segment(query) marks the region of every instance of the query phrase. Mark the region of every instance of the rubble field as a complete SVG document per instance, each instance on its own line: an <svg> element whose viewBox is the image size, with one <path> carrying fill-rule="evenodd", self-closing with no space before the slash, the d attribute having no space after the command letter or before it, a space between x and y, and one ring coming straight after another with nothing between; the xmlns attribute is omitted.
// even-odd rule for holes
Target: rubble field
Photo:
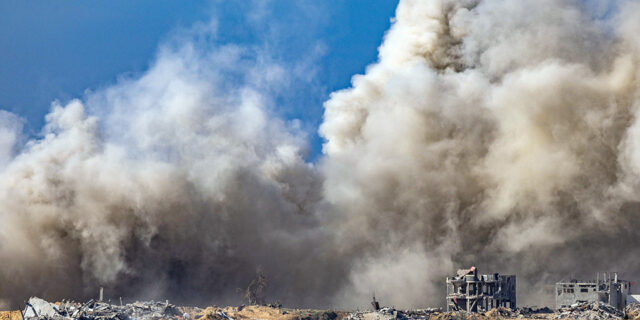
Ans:
<svg viewBox="0 0 640 320"><path fill-rule="evenodd" d="M0 311L0 320L127 320L230 320L243 319L280 320L361 320L422 319L446 320L461 319L477 320L488 319L585 319L589 320L610 319L627 319L640 320L640 304L629 304L623 312L602 303L580 303L556 311L546 308L519 308L515 310L496 308L484 313L468 313L463 311L447 312L437 308L402 310L387 307L374 311L345 311L284 308L274 305L227 307L210 307L204 308L176 306L168 303L151 301L126 304L113 304L91 300L84 303L65 301L53 303L37 298L31 298L23 311Z"/></svg>

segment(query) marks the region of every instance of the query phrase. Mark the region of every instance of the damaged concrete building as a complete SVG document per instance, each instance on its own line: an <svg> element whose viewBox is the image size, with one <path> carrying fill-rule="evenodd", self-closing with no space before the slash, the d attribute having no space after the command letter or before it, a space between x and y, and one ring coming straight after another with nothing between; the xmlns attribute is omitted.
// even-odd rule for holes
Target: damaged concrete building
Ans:
<svg viewBox="0 0 640 320"><path fill-rule="evenodd" d="M463 310L469 312L483 312L498 307L504 307L512 309L516 309L516 279L515 275L500 275L497 273L485 275L478 275L478 271L474 266L469 269L462 269L458 271L456 276L446 278L447 292L447 311L454 311Z"/></svg>
<svg viewBox="0 0 640 320"><path fill-rule="evenodd" d="M566 308L574 304L584 302L603 302L619 310L623 310L627 304L627 297L630 293L631 282L618 279L617 273L603 273L602 275L598 273L595 281L580 282L576 280L565 282L560 282L556 283L556 305L557 309Z"/></svg>

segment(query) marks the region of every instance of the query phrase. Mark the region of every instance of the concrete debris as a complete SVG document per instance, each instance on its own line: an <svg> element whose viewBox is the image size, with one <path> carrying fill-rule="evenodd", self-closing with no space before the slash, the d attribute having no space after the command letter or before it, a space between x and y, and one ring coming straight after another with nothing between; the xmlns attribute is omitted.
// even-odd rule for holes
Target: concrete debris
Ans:
<svg viewBox="0 0 640 320"><path fill-rule="evenodd" d="M38 298L30 298L24 313L24 319L38 319L42 320L47 319L72 320L76 319L81 320L144 320L169 319L181 319L183 314L175 306L165 302L139 302L123 305L113 305L108 303L91 300L85 303L81 303L64 301L58 305L48 302Z"/></svg>
<svg viewBox="0 0 640 320"><path fill-rule="evenodd" d="M551 315L555 312L551 309L547 307L538 308L536 307L521 307L523 308L518 308L516 311L517 316L520 317L538 319L543 319L547 318L547 315Z"/></svg>
<svg viewBox="0 0 640 320"><path fill-rule="evenodd" d="M365 312L357 311L349 314L346 319L359 320L388 320L397 319L402 320L425 319L430 319L432 315L437 314L442 312L442 308L413 309L415 310L399 310L389 307L384 307L374 312L363 311Z"/></svg>
<svg viewBox="0 0 640 320"><path fill-rule="evenodd" d="M626 315L621 311L605 303L599 301L597 302L583 302L574 304L567 308L563 308L559 309L555 317L557 319L585 319L589 320L612 319L621 319Z"/></svg>
<svg viewBox="0 0 640 320"><path fill-rule="evenodd" d="M547 307L538 308L536 307L528 307L518 308L514 310L508 308L502 307L498 307L484 313L483 315L489 318L514 318L537 319L548 319L550 315L551 315L555 312Z"/></svg>
<svg viewBox="0 0 640 320"><path fill-rule="evenodd" d="M223 311L218 311L217 314L221 316L223 318L229 320L234 320L234 319L230 317Z"/></svg>
<svg viewBox="0 0 640 320"><path fill-rule="evenodd" d="M515 318L538 319L546 319L550 315L554 313L554 311L546 307L539 308L535 307L528 307L518 308L514 310L507 308L503 307L499 307L491 310L482 314L485 316L491 318Z"/></svg>
<svg viewBox="0 0 640 320"><path fill-rule="evenodd" d="M514 310L503 307L497 307L484 313L460 311L444 311L440 308L401 310L390 307L382 307L376 311L336 312L325 310L306 310L274 308L266 306L228 307L210 307L204 310L190 307L177 307L166 302L139 302L123 305L113 305L109 303L91 300L85 303L64 301L54 304L38 298L30 298L24 311L24 320L186 320L246 320L250 319L281 320L422 320L430 319L435 320L490 320L513 319L525 320L536 319L546 320L561 319L575 320L580 319L594 320L613 319L625 319L640 320L640 304L633 303L628 305L623 312L603 302L581 302L556 311L547 308L525 307ZM20 320L20 317L5 320Z"/></svg>
<svg viewBox="0 0 640 320"><path fill-rule="evenodd" d="M396 319L400 320L431 319L439 320L462 319L476 320L485 319L554 319L555 314L554 311L546 307L539 308L535 307L531 307L519 308L515 310L503 307L497 307L487 312L481 313L475 313L463 311L444 311L440 308L435 308L408 310L399 310L392 308L385 307L376 312L353 312L345 319L360 320L389 320ZM640 305L637 312L640 316ZM593 318L597 320L602 318Z"/></svg>
<svg viewBox="0 0 640 320"><path fill-rule="evenodd" d="M636 303L631 303L626 306L625 311L625 318L630 319L636 320L640 320L640 304Z"/></svg>
<svg viewBox="0 0 640 320"><path fill-rule="evenodd" d="M41 317L52 317L59 313L58 305L57 307L54 303L50 303L42 299L35 297L31 297L26 304L26 307L24 313L24 318Z"/></svg>
<svg viewBox="0 0 640 320"><path fill-rule="evenodd" d="M551 308L545 307L540 308L533 306L535 307L526 307L518 308L518 312L522 314L541 314L552 313L554 312Z"/></svg>

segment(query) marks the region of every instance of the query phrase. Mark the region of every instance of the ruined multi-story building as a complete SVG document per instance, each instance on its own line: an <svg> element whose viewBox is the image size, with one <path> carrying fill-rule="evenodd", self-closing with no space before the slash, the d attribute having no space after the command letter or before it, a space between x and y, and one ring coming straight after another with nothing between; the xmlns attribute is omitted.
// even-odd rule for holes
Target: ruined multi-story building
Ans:
<svg viewBox="0 0 640 320"><path fill-rule="evenodd" d="M613 278L611 273L598 274L595 281L582 282L575 280L567 282L560 282L556 283L556 306L558 309L571 306L573 304L583 302L601 302L606 303L620 310L624 309L627 303L627 297L630 293L630 282L618 279L617 273L613 273Z"/></svg>
<svg viewBox="0 0 640 320"><path fill-rule="evenodd" d="M463 310L469 312L483 312L497 307L516 308L516 279L515 275L500 275L497 273L485 275L478 275L478 271L474 266L469 269L458 270L456 277L446 277L447 293L447 310L452 311Z"/></svg>

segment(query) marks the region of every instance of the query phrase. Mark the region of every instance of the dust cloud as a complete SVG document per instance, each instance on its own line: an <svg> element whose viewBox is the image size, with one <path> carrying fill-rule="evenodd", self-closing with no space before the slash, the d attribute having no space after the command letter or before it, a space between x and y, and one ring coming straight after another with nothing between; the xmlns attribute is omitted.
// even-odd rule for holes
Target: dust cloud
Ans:
<svg viewBox="0 0 640 320"><path fill-rule="evenodd" d="M111 297L170 299L180 303L211 304L240 303L236 289L246 287L260 269L268 279L266 298L293 306L364 307L374 291L381 303L403 308L444 304L444 277L461 267L476 265L481 271L517 274L520 304L552 304L551 284L567 276L590 277L597 271L619 271L624 278L637 279L640 266L640 124L637 119L639 101L640 5L632 1L400 0L393 23L379 49L379 60L362 75L353 76L353 87L331 94L319 132L325 140L322 157L313 163L306 159L308 134L297 122L280 119L271 88L287 85L297 73L262 56L260 50L230 44L203 50L191 36L162 47L148 71L65 103L54 102L40 137L28 141L21 133L23 120L7 112L0 114L0 303L13 306L33 294L49 299L93 297L101 285ZM213 32L206 26L197 26L191 33Z"/></svg>

